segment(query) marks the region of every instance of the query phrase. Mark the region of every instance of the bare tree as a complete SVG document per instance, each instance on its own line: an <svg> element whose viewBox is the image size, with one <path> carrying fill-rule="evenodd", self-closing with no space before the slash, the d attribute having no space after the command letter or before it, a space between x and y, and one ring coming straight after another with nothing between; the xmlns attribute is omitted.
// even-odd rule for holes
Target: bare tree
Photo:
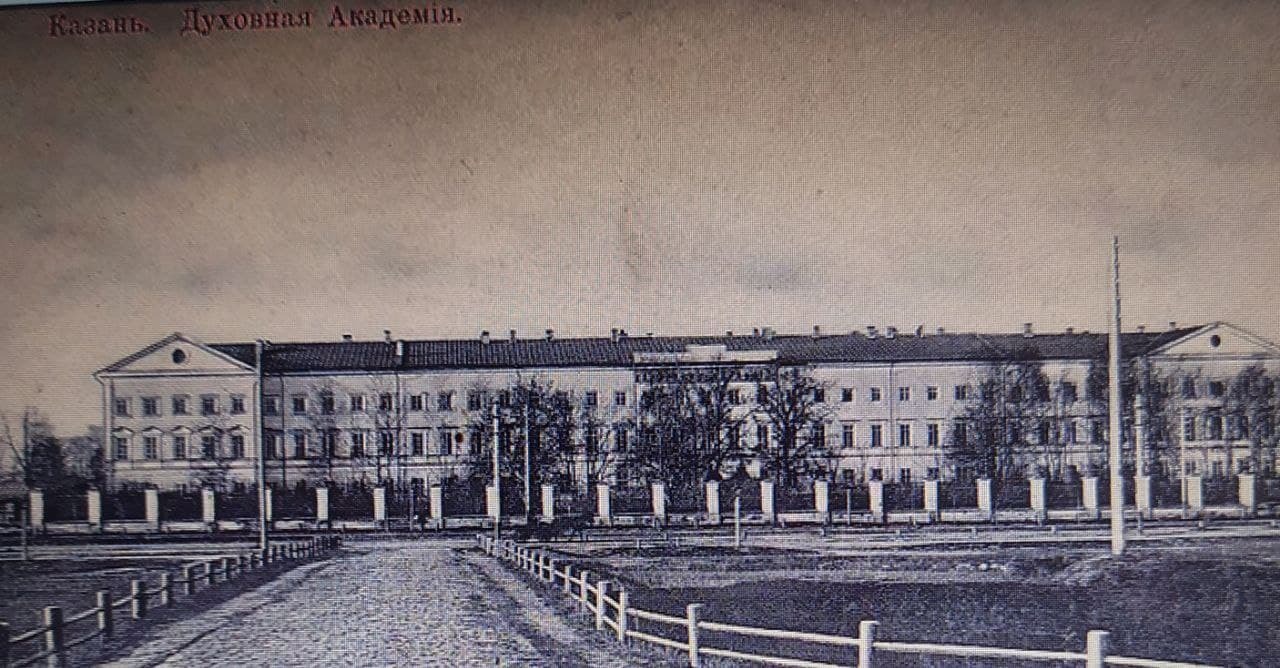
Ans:
<svg viewBox="0 0 1280 668"><path fill-rule="evenodd" d="M1052 448L1052 421L1054 405L1048 380L1040 361L1024 354L1013 359L994 362L989 365L977 387L964 406L960 418L964 427L953 432L950 455L958 464L984 477L1000 480L1024 475L1029 464L1038 463L1047 467L1047 450ZM1033 433L1037 443L1032 447Z"/></svg>
<svg viewBox="0 0 1280 668"><path fill-rule="evenodd" d="M826 385L816 380L804 368L778 368L771 382L761 387L758 393L757 412L769 426L773 434L773 444L757 453L761 462L782 488L791 488L802 478L812 474L818 461L831 455L826 446L825 438L819 439L818 435L825 432L825 422L832 413L825 401Z"/></svg>
<svg viewBox="0 0 1280 668"><path fill-rule="evenodd" d="M1280 421L1280 402L1276 395L1278 379L1272 375L1260 364L1253 364L1239 372L1231 381L1224 404L1224 412L1229 422L1226 437L1230 441L1247 440L1250 449L1249 464L1250 470L1256 473L1271 473L1274 469L1278 437L1274 426Z"/></svg>
<svg viewBox="0 0 1280 668"><path fill-rule="evenodd" d="M6 449L12 458L14 470L11 474L21 485L27 497L19 501L22 519L21 538L21 549L24 561L30 559L28 538L30 518L29 496L32 490L56 491L63 488L67 482L64 460L60 441L53 436L51 427L35 408L29 407L24 409L20 436L15 437L5 414L0 414L0 446Z"/></svg>

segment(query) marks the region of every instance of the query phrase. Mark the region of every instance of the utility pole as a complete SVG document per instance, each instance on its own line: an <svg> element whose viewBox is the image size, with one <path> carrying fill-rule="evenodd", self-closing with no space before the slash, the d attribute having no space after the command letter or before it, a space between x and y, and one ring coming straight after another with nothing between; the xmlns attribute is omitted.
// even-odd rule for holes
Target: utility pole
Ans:
<svg viewBox="0 0 1280 668"><path fill-rule="evenodd" d="M31 486L32 482L30 457L29 426L29 410L24 409L22 427L22 461L18 463L23 467L24 487L27 491L27 498L20 502L22 518L21 546L23 561L30 561L30 548L28 536L30 529L30 522Z"/></svg>
<svg viewBox="0 0 1280 668"><path fill-rule="evenodd" d="M1118 237L1113 237L1113 286L1114 300L1109 349L1109 409L1110 447L1109 452L1111 531L1111 551L1114 556L1122 556L1125 550L1124 513L1125 498L1122 464L1123 436L1121 382L1121 347L1120 343L1121 325L1121 314Z"/></svg>
<svg viewBox="0 0 1280 668"><path fill-rule="evenodd" d="M259 518L259 550L264 556L268 551L268 521L266 509L267 502L266 457L262 410L263 388L263 349L265 344L261 338L255 341L255 364L256 376L254 390L255 413L254 424L254 429L258 455L256 473L258 492Z"/></svg>
<svg viewBox="0 0 1280 668"><path fill-rule="evenodd" d="M500 538L500 529L502 509L501 504L500 452L498 432L499 428L499 418L497 405L495 401L491 406L493 432L491 437L493 454L493 483L495 502L494 533L495 544Z"/></svg>
<svg viewBox="0 0 1280 668"><path fill-rule="evenodd" d="M530 415L529 394L526 393L523 401L524 437L524 499L526 528L531 522L533 517L532 508L531 453L531 438Z"/></svg>

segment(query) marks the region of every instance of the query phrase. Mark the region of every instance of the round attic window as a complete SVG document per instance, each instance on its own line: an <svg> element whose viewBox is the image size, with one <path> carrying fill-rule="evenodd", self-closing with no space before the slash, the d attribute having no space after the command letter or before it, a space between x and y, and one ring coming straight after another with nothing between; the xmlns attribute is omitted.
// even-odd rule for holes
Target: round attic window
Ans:
<svg viewBox="0 0 1280 668"><path fill-rule="evenodd" d="M185 362L187 358L187 355L184 350L180 349L175 349L172 353L172 359L175 364L181 364Z"/></svg>
<svg viewBox="0 0 1280 668"><path fill-rule="evenodd" d="M1210 337L1210 343L1211 347L1218 348L1221 344L1221 337L1215 334Z"/></svg>

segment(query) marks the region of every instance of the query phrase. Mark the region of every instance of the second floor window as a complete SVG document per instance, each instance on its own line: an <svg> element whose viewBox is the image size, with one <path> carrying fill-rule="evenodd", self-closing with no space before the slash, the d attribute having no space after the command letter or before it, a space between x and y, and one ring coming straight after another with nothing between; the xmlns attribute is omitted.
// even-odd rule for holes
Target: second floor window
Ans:
<svg viewBox="0 0 1280 668"><path fill-rule="evenodd" d="M412 456L423 456L425 452L425 435L421 432L415 432L411 434L411 452Z"/></svg>
<svg viewBox="0 0 1280 668"><path fill-rule="evenodd" d="M299 395L292 397L292 410L293 414L306 414L307 410L307 401L305 396Z"/></svg>
<svg viewBox="0 0 1280 668"><path fill-rule="evenodd" d="M472 411L477 411L481 409L482 403L482 394L477 391L470 391L467 396L467 410Z"/></svg>
<svg viewBox="0 0 1280 668"><path fill-rule="evenodd" d="M129 456L128 453L128 437L114 437L114 459L119 460L127 460Z"/></svg>
<svg viewBox="0 0 1280 668"><path fill-rule="evenodd" d="M869 435L869 447L878 448L882 446L883 437L882 433L883 429L882 425L871 425Z"/></svg>
<svg viewBox="0 0 1280 668"><path fill-rule="evenodd" d="M438 409L441 411L453 411L453 392L440 392L437 397L438 403Z"/></svg>
<svg viewBox="0 0 1280 668"><path fill-rule="evenodd" d="M180 436L174 436L172 440L172 457L175 459L186 459L187 455L187 440L185 436L178 435Z"/></svg>
<svg viewBox="0 0 1280 668"><path fill-rule="evenodd" d="M848 424L842 425L841 442L842 447L847 449L854 447L855 441L854 425Z"/></svg>
<svg viewBox="0 0 1280 668"><path fill-rule="evenodd" d="M201 415L213 415L217 413L217 401L215 396L205 396L201 398Z"/></svg>
<svg viewBox="0 0 1280 668"><path fill-rule="evenodd" d="M159 458L158 436L143 436L143 453L144 459L151 460L155 460Z"/></svg>
<svg viewBox="0 0 1280 668"><path fill-rule="evenodd" d="M615 406L627 406L627 393L624 391L617 391L614 395L614 402Z"/></svg>
<svg viewBox="0 0 1280 668"><path fill-rule="evenodd" d="M172 396L172 411L174 415L186 415L188 412L187 401L187 397L183 396Z"/></svg>
<svg viewBox="0 0 1280 668"><path fill-rule="evenodd" d="M114 402L114 415L125 417L129 416L129 400L125 398L117 398Z"/></svg>
<svg viewBox="0 0 1280 668"><path fill-rule="evenodd" d="M379 395L379 411L388 412L393 410L393 395L390 393L383 393Z"/></svg>
<svg viewBox="0 0 1280 668"><path fill-rule="evenodd" d="M331 415L335 413L336 409L335 399L332 394L322 394L320 398L320 403L321 413L325 415Z"/></svg>
<svg viewBox="0 0 1280 668"><path fill-rule="evenodd" d="M409 396L410 410L415 411L420 411L425 410L424 394L414 394Z"/></svg>
<svg viewBox="0 0 1280 668"><path fill-rule="evenodd" d="M356 394L350 396L350 410L353 412L363 412L365 409L365 399L363 395Z"/></svg>
<svg viewBox="0 0 1280 668"><path fill-rule="evenodd" d="M910 387L898 387L898 399L903 402L910 401Z"/></svg>
<svg viewBox="0 0 1280 668"><path fill-rule="evenodd" d="M1062 383L1062 393L1064 402L1071 403L1077 401L1077 387L1075 383L1067 382Z"/></svg>
<svg viewBox="0 0 1280 668"><path fill-rule="evenodd" d="M231 401L230 412L233 414L243 414L245 411L245 401L243 396L237 395L231 397Z"/></svg>
<svg viewBox="0 0 1280 668"><path fill-rule="evenodd" d="M239 434L233 434L230 438L230 448L229 457L235 459L240 459L244 457L245 436Z"/></svg>
<svg viewBox="0 0 1280 668"><path fill-rule="evenodd" d="M263 396L263 406L262 410L264 415L273 416L278 415L279 411L279 398L274 396Z"/></svg>
<svg viewBox="0 0 1280 668"><path fill-rule="evenodd" d="M958 401L963 401L968 399L969 391L968 385L956 385L954 388L954 399Z"/></svg>
<svg viewBox="0 0 1280 668"><path fill-rule="evenodd" d="M934 401L938 399L939 393L938 388L934 386L927 387L926 397L928 401Z"/></svg>
<svg viewBox="0 0 1280 668"><path fill-rule="evenodd" d="M365 450L365 434L362 432L351 432L351 457L358 458L364 456Z"/></svg>
<svg viewBox="0 0 1280 668"><path fill-rule="evenodd" d="M143 415L150 416L155 416L159 415L158 403L158 399L154 397L146 397L142 399L142 407Z"/></svg>
<svg viewBox="0 0 1280 668"><path fill-rule="evenodd" d="M308 455L307 450L307 440L306 433L301 431L293 433L294 447L294 452L293 454L295 459L306 459Z"/></svg>
<svg viewBox="0 0 1280 668"><path fill-rule="evenodd" d="M911 426L907 424L899 424L898 441L898 447L911 447Z"/></svg>
<svg viewBox="0 0 1280 668"><path fill-rule="evenodd" d="M927 427L927 443L929 447L934 448L939 447L940 443L940 428L938 424L929 424Z"/></svg>
<svg viewBox="0 0 1280 668"><path fill-rule="evenodd" d="M854 402L854 392L853 388L846 388L841 389L841 401L845 403Z"/></svg>
<svg viewBox="0 0 1280 668"><path fill-rule="evenodd" d="M207 460L214 460L217 456L217 437L212 434L206 434L201 437L202 457Z"/></svg>

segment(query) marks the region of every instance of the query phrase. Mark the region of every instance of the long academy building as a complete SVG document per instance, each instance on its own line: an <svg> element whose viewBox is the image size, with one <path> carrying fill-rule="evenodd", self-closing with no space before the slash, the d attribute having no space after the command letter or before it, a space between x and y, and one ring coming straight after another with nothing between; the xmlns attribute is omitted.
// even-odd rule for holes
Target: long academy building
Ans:
<svg viewBox="0 0 1280 668"><path fill-rule="evenodd" d="M948 453L975 393L994 366L1015 359L1035 359L1049 382L1053 411L1023 435L1032 466L1051 440L1056 449L1051 474L1101 465L1105 460L1106 402L1088 393L1090 370L1106 358L1107 336L1088 332L1035 333L1028 324L1022 333L994 334L880 330L835 334L776 335L766 328L747 335L680 337L630 336L620 331L598 338L532 338L482 336L468 340L397 340L357 341L209 344L176 332L94 373L102 388L103 424L113 485L151 484L163 489L252 485L260 447L266 451L269 484L378 481L435 483L462 472L481 434L471 429L483 416L486 396L531 379L569 392L577 406L595 413L606 447L627 448L647 384L670 369L713 367L730 372L739 391L731 393L743 418L733 437L745 452L774 445L769 422L753 408L759 386L780 369L801 368L819 382L823 416L810 435L824 446L822 467L840 479L902 481L966 474ZM1166 331L1133 331L1122 336L1123 353L1176 380L1172 395L1178 423L1158 446L1165 459L1148 454L1149 465L1166 473L1230 474L1247 468L1274 471L1274 454L1252 463L1247 431L1222 423L1228 385L1245 368L1261 365L1271 377L1280 371L1280 347L1227 323L1178 328L1172 324ZM760 467L748 461L747 471L758 476ZM1152 436L1139 436L1145 450Z"/></svg>

